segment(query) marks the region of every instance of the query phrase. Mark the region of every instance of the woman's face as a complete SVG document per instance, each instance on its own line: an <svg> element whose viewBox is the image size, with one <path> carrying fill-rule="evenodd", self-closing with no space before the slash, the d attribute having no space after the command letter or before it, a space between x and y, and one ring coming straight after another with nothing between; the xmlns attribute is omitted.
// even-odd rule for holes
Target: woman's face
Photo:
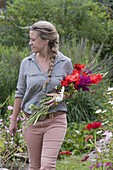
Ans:
<svg viewBox="0 0 113 170"><path fill-rule="evenodd" d="M32 30L30 30L29 36L30 34L30 39L29 44L31 48L31 51L34 53L43 52L47 46L47 41L40 38L38 31Z"/></svg>

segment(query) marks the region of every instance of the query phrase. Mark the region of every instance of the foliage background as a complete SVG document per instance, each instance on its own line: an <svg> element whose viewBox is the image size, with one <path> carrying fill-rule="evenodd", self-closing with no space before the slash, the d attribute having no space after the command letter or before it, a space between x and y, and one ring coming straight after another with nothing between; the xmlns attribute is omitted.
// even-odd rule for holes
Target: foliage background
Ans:
<svg viewBox="0 0 113 170"><path fill-rule="evenodd" d="M94 42L97 44L100 44L104 42L106 45L108 44L110 39L109 35L113 34L111 29L113 25L113 23L108 12L107 13L107 9L106 5L101 5L98 3L91 0L84 0L86 1L78 0L56 0L58 1L50 0L43 1L37 0L25 0L19 1L21 0L16 0L12 3L9 2L11 1L7 1L7 9L2 14L0 20L0 24L1 38L0 40L3 45L7 45L9 46L16 45L20 48L26 47L28 43L28 32L24 29L19 28L31 25L35 22L39 20L47 20L53 23L57 28L61 38L61 42L62 44L66 42L68 42L69 43L72 38L75 38L78 43L83 37L83 39L87 38L91 43ZM112 46L109 46L109 49L106 47L105 51L112 50Z"/></svg>

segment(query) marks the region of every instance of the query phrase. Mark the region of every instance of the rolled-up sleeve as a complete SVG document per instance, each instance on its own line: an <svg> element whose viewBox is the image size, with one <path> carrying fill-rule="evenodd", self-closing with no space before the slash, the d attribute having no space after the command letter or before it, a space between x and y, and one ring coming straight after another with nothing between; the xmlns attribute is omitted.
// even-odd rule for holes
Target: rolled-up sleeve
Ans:
<svg viewBox="0 0 113 170"><path fill-rule="evenodd" d="M71 59L70 60L70 61L68 65L69 65L68 74L71 74L73 70L73 67Z"/></svg>
<svg viewBox="0 0 113 170"><path fill-rule="evenodd" d="M25 70L25 66L23 61L20 66L19 76L18 79L16 91L15 93L15 97L18 97L23 98L25 93L26 87L26 81Z"/></svg>
<svg viewBox="0 0 113 170"><path fill-rule="evenodd" d="M72 62L70 58L68 58L66 63L65 68L67 70L65 70L67 74L67 75L72 73L73 69L73 67Z"/></svg>

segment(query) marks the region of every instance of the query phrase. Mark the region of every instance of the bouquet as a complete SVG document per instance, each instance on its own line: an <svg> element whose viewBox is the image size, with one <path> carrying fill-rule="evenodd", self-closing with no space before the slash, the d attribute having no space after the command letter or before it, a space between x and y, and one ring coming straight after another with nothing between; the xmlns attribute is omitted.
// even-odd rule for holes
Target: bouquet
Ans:
<svg viewBox="0 0 113 170"><path fill-rule="evenodd" d="M76 64L74 65L74 69L72 73L72 74L66 76L64 80L62 80L60 84L55 88L55 92L61 94L60 101L58 97L57 99L57 103L58 102L62 101L63 95L66 94L72 95L73 94L81 89L84 91L89 91L90 86L94 84L98 84L102 80L103 76L102 74L92 74L92 71L86 68L85 64ZM30 108L33 112L33 114L29 117L25 123L26 123L26 127L33 123L34 124L37 122L40 117L46 117L46 115L50 113L48 113L49 107L44 103L50 100L52 98L46 96L42 101L41 99L40 106L38 108L34 105L32 104L31 103Z"/></svg>

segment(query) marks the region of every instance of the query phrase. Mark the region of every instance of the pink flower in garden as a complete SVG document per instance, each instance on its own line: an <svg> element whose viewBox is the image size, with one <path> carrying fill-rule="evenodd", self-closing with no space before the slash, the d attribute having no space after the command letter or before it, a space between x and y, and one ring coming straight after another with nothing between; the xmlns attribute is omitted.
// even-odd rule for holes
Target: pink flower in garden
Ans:
<svg viewBox="0 0 113 170"><path fill-rule="evenodd" d="M95 164L92 164L89 168L90 170L94 170L93 169L95 166Z"/></svg>
<svg viewBox="0 0 113 170"><path fill-rule="evenodd" d="M85 139L85 142L88 142L90 140L88 139L93 139L93 136L92 135L88 135Z"/></svg>
<svg viewBox="0 0 113 170"><path fill-rule="evenodd" d="M111 166L112 164L112 162L106 162L105 164L104 162L104 167Z"/></svg>
<svg viewBox="0 0 113 170"><path fill-rule="evenodd" d="M90 170L93 170L94 168L94 167L98 169L98 168L102 167L103 164L100 162L96 164L92 164L90 167Z"/></svg>
<svg viewBox="0 0 113 170"><path fill-rule="evenodd" d="M17 122L20 120L17 116ZM11 119L12 117L12 115L8 117Z"/></svg>
<svg viewBox="0 0 113 170"><path fill-rule="evenodd" d="M107 141L111 140L110 139L113 135L112 136L112 132L111 132L107 130L108 131L106 131L101 135L105 135L105 136L104 140Z"/></svg>
<svg viewBox="0 0 113 170"><path fill-rule="evenodd" d="M80 160L82 161L80 162L88 161L86 160L90 157L88 155L86 156Z"/></svg>
<svg viewBox="0 0 113 170"><path fill-rule="evenodd" d="M4 120L0 119L0 125L2 125L2 121Z"/></svg>
<svg viewBox="0 0 113 170"><path fill-rule="evenodd" d="M96 168L98 168L102 167L103 163L102 165L102 162L100 162L96 164Z"/></svg>
<svg viewBox="0 0 113 170"><path fill-rule="evenodd" d="M13 106L8 105L10 106L6 107L9 109L7 110L13 110Z"/></svg>
<svg viewBox="0 0 113 170"><path fill-rule="evenodd" d="M5 129L8 134L9 132L9 128L6 126L4 126Z"/></svg>
<svg viewBox="0 0 113 170"><path fill-rule="evenodd" d="M20 119L20 121L24 121L25 119L25 117L17 117L17 123ZM11 120L12 116L12 115L10 115L9 117Z"/></svg>
<svg viewBox="0 0 113 170"><path fill-rule="evenodd" d="M104 167L110 166L109 167L112 165L112 162L107 162L103 164L101 163L103 162L100 162L96 164L92 164L90 167L90 170L93 170L94 168L94 167L98 169L99 168L103 166Z"/></svg>
<svg viewBox="0 0 113 170"><path fill-rule="evenodd" d="M19 120L23 121L24 120L27 118L23 117L19 117Z"/></svg>

